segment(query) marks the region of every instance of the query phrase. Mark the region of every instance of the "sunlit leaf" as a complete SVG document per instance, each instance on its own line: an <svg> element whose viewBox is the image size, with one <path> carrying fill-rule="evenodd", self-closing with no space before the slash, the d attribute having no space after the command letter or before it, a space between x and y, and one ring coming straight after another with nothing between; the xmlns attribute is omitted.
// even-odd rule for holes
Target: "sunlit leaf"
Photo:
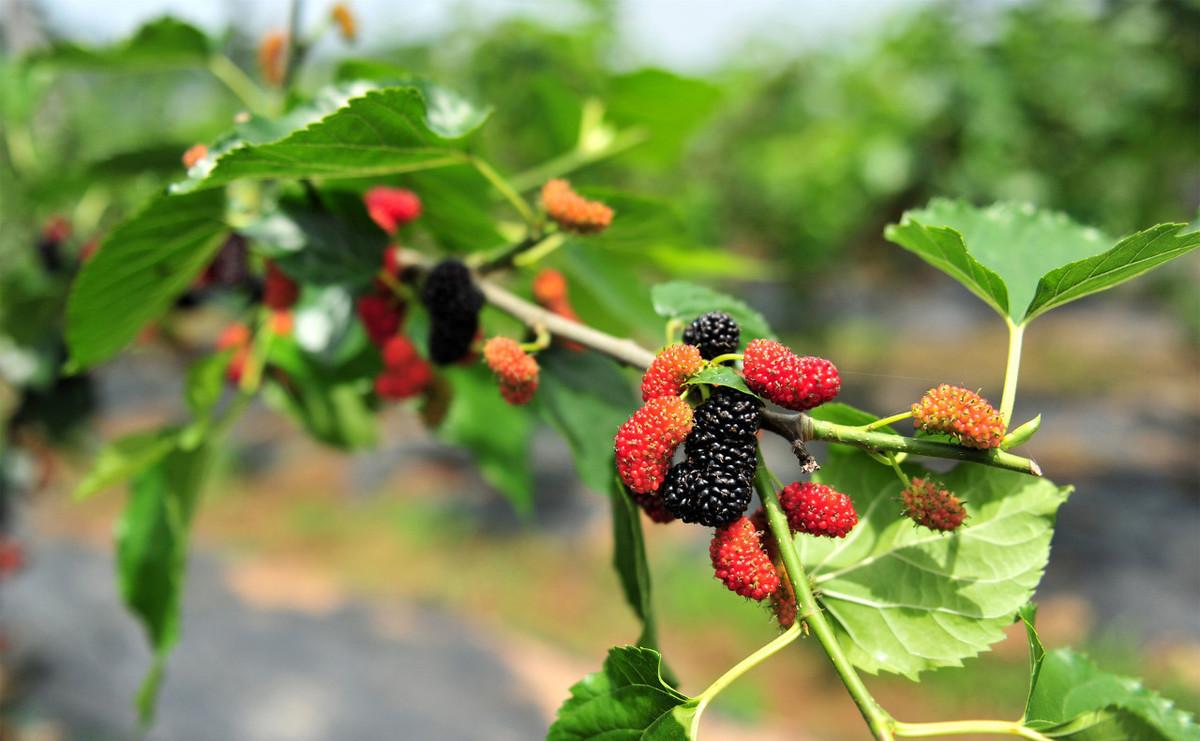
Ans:
<svg viewBox="0 0 1200 741"><path fill-rule="evenodd" d="M558 710L556 719L548 732L547 741L581 741L599 739L642 739L646 741L673 741L691 739L696 702L675 690L662 679L661 658L656 651L632 646L611 648L601 671L587 676L570 688L571 695Z"/></svg>
<svg viewBox="0 0 1200 741"><path fill-rule="evenodd" d="M900 483L891 468L878 464L861 451L836 448L825 459L817 478L852 497L861 521L845 539L834 540L799 534L795 539L821 600L853 662L868 672L889 671L915 678L922 671L944 666L957 666L1004 637L1003 629L1033 594L1047 562L1056 511L1070 492L1042 478L964 463L945 474L932 474L912 465L904 467L909 475L932 476L964 499L969 516L964 526L950 535L923 529L901 515Z"/></svg>

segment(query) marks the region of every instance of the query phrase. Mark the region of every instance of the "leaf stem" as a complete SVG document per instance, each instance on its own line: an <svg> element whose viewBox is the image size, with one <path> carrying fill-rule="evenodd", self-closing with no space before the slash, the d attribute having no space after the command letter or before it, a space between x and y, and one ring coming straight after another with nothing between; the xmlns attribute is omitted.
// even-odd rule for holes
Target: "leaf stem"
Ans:
<svg viewBox="0 0 1200 741"><path fill-rule="evenodd" d="M887 459L890 465L906 489L911 485L908 477L902 470L896 457L894 454L888 454Z"/></svg>
<svg viewBox="0 0 1200 741"><path fill-rule="evenodd" d="M799 637L801 633L799 620L770 642L761 647L732 667L711 684L695 698L698 702L693 721L693 736L696 736L695 729L700 717L706 707L718 694L743 675L765 660L789 645Z"/></svg>
<svg viewBox="0 0 1200 741"><path fill-rule="evenodd" d="M540 231L539 219L527 202L514 187L485 160L474 154L468 154L467 159L483 177L487 179L500 194L514 207L533 234Z"/></svg>
<svg viewBox="0 0 1200 741"><path fill-rule="evenodd" d="M1010 422L1015 403L1025 325L1013 323L1011 319L1005 319L1009 330L1009 345L1000 410L1003 421L1006 427Z"/></svg>
<svg viewBox="0 0 1200 741"><path fill-rule="evenodd" d="M1034 741L1049 741L1048 737L1015 721L983 720L957 721L921 723L909 723L894 721L893 727L897 736L913 738L975 734L1007 735L1020 737Z"/></svg>
<svg viewBox="0 0 1200 741"><path fill-rule="evenodd" d="M209 57L207 64L208 71L231 91L247 108L252 113L265 116L267 109L266 96L258 85L239 67L226 55L218 53Z"/></svg>
<svg viewBox="0 0 1200 741"><path fill-rule="evenodd" d="M912 411L906 411L884 418L878 419L866 425L861 426L861 430L868 431L874 430L912 417Z"/></svg>
<svg viewBox="0 0 1200 741"><path fill-rule="evenodd" d="M884 741L892 741L891 718L872 696L838 642L832 627L825 617L810 586L795 546L786 518L770 480L770 473L761 459L761 454L755 482L767 516L768 523L777 544L795 593L804 620L824 650L875 738Z"/></svg>
<svg viewBox="0 0 1200 741"><path fill-rule="evenodd" d="M527 353L534 353L543 350L549 346L551 341L551 336L549 332L543 324L537 324L532 327L535 333L535 338L533 341L520 344L520 348Z"/></svg>

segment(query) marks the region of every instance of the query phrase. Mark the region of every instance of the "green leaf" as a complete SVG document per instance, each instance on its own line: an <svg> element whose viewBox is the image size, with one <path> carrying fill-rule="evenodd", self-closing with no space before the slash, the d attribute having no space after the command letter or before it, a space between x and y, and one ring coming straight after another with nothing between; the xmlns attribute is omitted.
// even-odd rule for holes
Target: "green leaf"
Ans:
<svg viewBox="0 0 1200 741"><path fill-rule="evenodd" d="M640 510L621 481L612 474L613 484L610 488L614 542L613 564L627 602L641 621L643 628L637 642L640 647L657 648L657 627L653 608L651 578L645 548Z"/></svg>
<svg viewBox="0 0 1200 741"><path fill-rule="evenodd" d="M303 283L316 285L343 284L353 287L368 285L379 271L388 241L387 235L370 220L358 194L341 191L327 191L321 195L326 209L315 210L308 203L292 198L282 200L278 207L241 231L257 241L266 256L276 261L288 276Z"/></svg>
<svg viewBox="0 0 1200 741"><path fill-rule="evenodd" d="M530 459L530 446L533 427L531 414L504 401L500 395L495 379L480 363L466 368L458 367L448 369L444 372L453 385L453 399L444 421L438 430L439 436L448 442L464 447L471 453L483 477L505 495L518 513L528 516L533 510L533 483Z"/></svg>
<svg viewBox="0 0 1200 741"><path fill-rule="evenodd" d="M577 352L561 347L555 347L538 355L541 370L539 386L531 405L541 418L562 436L571 450L580 479L596 492L609 491L615 467L613 441L617 429L639 405L630 385L614 363L596 352Z"/></svg>
<svg viewBox="0 0 1200 741"><path fill-rule="evenodd" d="M198 420L207 419L216 404L220 401L224 388L226 370L233 352L231 350L208 355L193 363L188 371L184 389L185 400L194 417Z"/></svg>
<svg viewBox="0 0 1200 741"><path fill-rule="evenodd" d="M1200 232L1179 233L1185 224L1169 223L1155 226L1127 237L1105 252L1096 256L1070 263L1045 274L1038 283L1035 294L1024 319L1025 323L1047 311L1079 298L1104 290L1131 279L1163 263L1183 255L1200 246Z"/></svg>
<svg viewBox="0 0 1200 741"><path fill-rule="evenodd" d="M688 379L686 383L690 385L710 385L731 387L751 396L758 396L749 389L741 375L732 368L722 365L715 365L706 367Z"/></svg>
<svg viewBox="0 0 1200 741"><path fill-rule="evenodd" d="M1009 311L1008 293L1003 279L971 256L963 240L963 236L953 229L939 226L928 226L917 219L929 217L922 212L905 212L899 225L889 225L885 231L885 238L915 253L930 264L954 278L1003 316L1007 316Z"/></svg>
<svg viewBox="0 0 1200 741"><path fill-rule="evenodd" d="M759 259L701 243L691 233L690 225L669 201L609 189L589 187L580 189L581 193L611 206L615 214L611 227L598 234L580 237L579 241L591 243L609 252L618 252L639 263L649 263L673 275L735 279L762 278L768 273L767 266Z"/></svg>
<svg viewBox="0 0 1200 741"><path fill-rule="evenodd" d="M715 111L721 97L720 89L704 80L684 77L659 69L644 69L613 77L610 81L610 89L605 97L607 117L620 126L637 126L648 132L648 141L636 147L631 156L661 166L668 165L677 160L686 145L689 135Z"/></svg>
<svg viewBox="0 0 1200 741"><path fill-rule="evenodd" d="M1200 738L1200 727L1191 714L1175 707L1173 703L1145 687L1140 680L1107 673L1097 667L1087 656L1068 648L1045 651L1035 627L1036 608L1029 604L1018 613L1025 625L1030 644L1031 674L1029 693L1023 720L1024 725L1052 738L1068 738L1077 741L1119 741L1134 739L1171 741Z"/></svg>
<svg viewBox="0 0 1200 741"><path fill-rule="evenodd" d="M464 155L457 149L486 118L487 113L477 111L445 91L429 92L430 99L415 87L396 87L369 90L318 121L273 142L238 146L219 157L210 173L193 187L211 188L242 179L357 178L408 172L464 163Z"/></svg>
<svg viewBox="0 0 1200 741"><path fill-rule="evenodd" d="M166 68L205 65L212 51L210 42L203 32L191 25L168 17L163 17L145 24L123 43L105 48L90 48L66 41L59 41L50 48L31 57L30 62L63 68L106 70L142 70L157 71Z"/></svg>
<svg viewBox="0 0 1200 741"><path fill-rule="evenodd" d="M87 474L74 490L75 500L83 500L107 488L115 485L137 474L155 464L172 451L176 444L176 429L165 429L128 435L113 442L100 451Z"/></svg>
<svg viewBox="0 0 1200 741"><path fill-rule="evenodd" d="M111 231L92 259L86 262L72 286L68 300L66 337L74 367L81 369L94 365L108 358L130 342L146 323L162 315L208 263L221 247L228 229L224 221L224 195L219 190L178 196L159 196Z"/></svg>
<svg viewBox="0 0 1200 741"><path fill-rule="evenodd" d="M1108 673L1101 670L1085 655L1068 648L1059 648L1046 653L1039 671L1034 677L1024 721L1025 725L1052 737L1094 741L1102 739L1126 739L1167 740L1200 738L1200 728L1190 714L1175 707L1173 703L1145 687L1140 680Z"/></svg>
<svg viewBox="0 0 1200 741"><path fill-rule="evenodd" d="M701 314L710 311L723 311L733 317L741 326L742 341L758 338L770 338L774 337L764 317L741 300L699 285L682 281L672 281L655 285L651 292L654 309L659 316L690 322Z"/></svg>
<svg viewBox="0 0 1200 741"><path fill-rule="evenodd" d="M808 412L810 416L816 419L844 425L859 426L870 424L879 419L876 415L841 402L832 402L820 406ZM898 434L894 427L888 425L876 429L883 432Z"/></svg>
<svg viewBox="0 0 1200 741"><path fill-rule="evenodd" d="M898 225L889 225L884 236L952 276L1015 324L1024 324L1044 312L1075 299L1109 288L1200 246L1200 233L1178 234L1183 224L1161 224L1116 242L1098 230L1074 223L1065 214L1037 209L1028 204L1000 203L981 209L961 201L934 199L926 208L906 212Z"/></svg>
<svg viewBox="0 0 1200 741"><path fill-rule="evenodd" d="M547 741L581 741L593 739L638 739L661 741L692 738L691 718L694 714L695 701L676 691L663 680L661 658L657 651L631 646L611 648L600 672L588 675L570 689L571 695L558 710L556 719L548 731Z"/></svg>
<svg viewBox="0 0 1200 741"><path fill-rule="evenodd" d="M137 475L133 481L128 503L116 527L118 577L124 602L142 624L154 653L154 663L139 692L138 705L143 722L151 719L167 655L178 639L181 601L185 576L189 528L211 460L211 446L203 445L190 450L174 449L151 467Z"/></svg>
<svg viewBox="0 0 1200 741"><path fill-rule="evenodd" d="M1003 629L1033 594L1046 565L1056 511L1071 491L1040 478L973 464L961 464L946 474L931 474L916 466L905 466L910 475L933 476L964 499L969 517L965 526L949 536L922 528L901 516L900 483L892 470L875 462L859 450L832 449L817 479L852 497L861 522L844 540L829 540L802 534L795 536L802 560L808 566L821 601L853 663L869 672L889 671L915 678L922 671L945 666L960 666L962 659L974 656L1004 637Z"/></svg>
<svg viewBox="0 0 1200 741"><path fill-rule="evenodd" d="M497 231L491 212L491 186L474 167L455 166L413 173L400 178L400 182L418 194L422 201L422 214L416 225L430 233L441 247L448 251L461 253L491 249L505 243L504 237Z"/></svg>

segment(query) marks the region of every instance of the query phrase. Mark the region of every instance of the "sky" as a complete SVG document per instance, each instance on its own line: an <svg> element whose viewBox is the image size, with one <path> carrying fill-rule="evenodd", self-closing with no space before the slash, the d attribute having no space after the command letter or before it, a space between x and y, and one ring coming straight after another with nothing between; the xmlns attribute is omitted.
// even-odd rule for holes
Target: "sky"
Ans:
<svg viewBox="0 0 1200 741"><path fill-rule="evenodd" d="M920 4L926 0L652 0L619 0L617 25L624 45L629 51L628 65L659 65L690 72L701 72L717 67L723 61L752 47L779 50L802 48L867 29L897 9ZM119 2L97 2L93 0L34 0L55 30L77 39L101 43L122 38L145 21L167 13L213 31L223 29L233 17L253 34L275 27L285 27L291 0L123 0ZM569 23L577 9L559 0L353 0L349 3L361 23L363 49L398 41L419 40L438 33L465 16L480 24L515 15L538 15ZM332 0L305 0L306 22L314 23L327 12Z"/></svg>

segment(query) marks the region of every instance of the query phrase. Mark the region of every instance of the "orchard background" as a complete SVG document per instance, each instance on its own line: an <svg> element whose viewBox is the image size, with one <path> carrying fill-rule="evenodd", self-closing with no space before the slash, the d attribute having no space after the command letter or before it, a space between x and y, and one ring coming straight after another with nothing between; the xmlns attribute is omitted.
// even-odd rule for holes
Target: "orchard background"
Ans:
<svg viewBox="0 0 1200 741"><path fill-rule="evenodd" d="M839 401L887 417L943 381L969 387L1000 406L1009 340L994 286L944 264L970 291L928 265L948 225L1020 295L1001 255L1041 229L1109 244L1164 222L1194 222L1200 190L1200 13L1193 3L854 3L841 15L808 3L754 3L740 13L665 3L467 4L456 10L314 3L125 5L106 18L66 2L4 4L0 110L0 454L0 738L133 739L152 714L151 739L532 738L544 735L575 681L599 668L609 646L654 641L683 693L694 695L780 633L767 611L712 579L706 527L612 518L611 437L638 405L636 376L557 342L538 354L543 380L529 407L507 406L481 362L434 371L416 400L381 399L379 358L355 313L389 241L422 270L444 255L465 257L514 295L535 299L534 277L546 266L564 275L572 310L590 327L654 350L700 312L724 308L742 320L742 341L773 334L802 354L831 358L842 374ZM1058 512L1049 564L1037 590L1039 639L1048 650L1072 644L1114 675L1135 676L1188 712L1200 709L1200 510L1197 258L1189 254L1140 279L1041 316L1026 336L1011 428L1042 414L1037 435L1014 451L1074 493ZM863 719L811 635L725 686L704 717L703 738L865 738ZM1026 705L1030 673L1025 626L1016 620L990 651L911 681L894 674L864 675L876 700L903 720L1016 719ZM594 235L556 231L541 214L538 193L555 176L613 209L612 226ZM348 109L380 129L390 151L365 155L272 145L317 122L346 127ZM303 286L284 331L256 302L269 258ZM421 200L420 216L399 226L372 219L362 195L377 185L409 189ZM190 478L185 459L200 448L207 459L190 529L153 510ZM784 483L804 479L785 440L763 432L762 455ZM229 378L231 322L257 329L247 375ZM483 312L486 334L539 342L493 306ZM427 320L411 294L406 328L423 354ZM980 214L1017 226L989 242L970 223ZM1162 232L1179 255L1194 247L1193 226ZM1025 202L1064 213L1086 229L1025 209ZM828 464L838 447L814 443L810 452Z"/></svg>

